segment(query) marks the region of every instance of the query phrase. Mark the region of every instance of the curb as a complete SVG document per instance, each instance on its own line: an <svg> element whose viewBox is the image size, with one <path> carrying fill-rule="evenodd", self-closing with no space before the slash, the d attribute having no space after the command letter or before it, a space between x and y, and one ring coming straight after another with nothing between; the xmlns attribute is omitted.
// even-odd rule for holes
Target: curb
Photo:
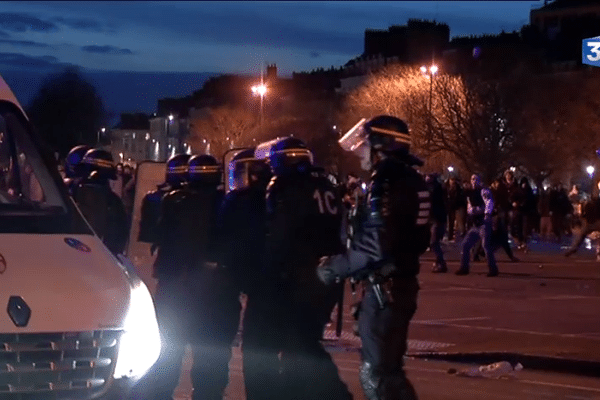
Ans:
<svg viewBox="0 0 600 400"><path fill-rule="evenodd" d="M594 361L532 355L507 352L489 352L467 353L424 352L423 352L417 352L413 353L407 353L406 357L413 358L448 361L465 363L488 364L500 361L509 361L513 366L520 362L526 370L527 369L564 373L592 377L600 377L600 361Z"/></svg>

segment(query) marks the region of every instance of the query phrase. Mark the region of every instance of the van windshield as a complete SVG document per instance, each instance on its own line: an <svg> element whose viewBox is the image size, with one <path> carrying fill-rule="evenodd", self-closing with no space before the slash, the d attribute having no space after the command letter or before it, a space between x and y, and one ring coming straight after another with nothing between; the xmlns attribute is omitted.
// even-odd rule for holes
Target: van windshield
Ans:
<svg viewBox="0 0 600 400"><path fill-rule="evenodd" d="M51 174L34 141L22 115L13 107L0 103L0 232L23 233L89 233L77 213L57 185L56 177Z"/></svg>

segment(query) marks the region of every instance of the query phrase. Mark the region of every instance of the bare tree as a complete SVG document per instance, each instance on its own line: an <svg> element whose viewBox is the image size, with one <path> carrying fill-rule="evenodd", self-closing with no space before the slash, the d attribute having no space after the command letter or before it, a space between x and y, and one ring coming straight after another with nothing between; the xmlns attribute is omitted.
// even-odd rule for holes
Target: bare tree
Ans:
<svg viewBox="0 0 600 400"><path fill-rule="evenodd" d="M594 152L600 144L600 139L597 134L600 130L600 101L597 94L600 89L600 76L585 71L565 74L529 75L525 74L513 78L511 82L510 117L513 125L517 131L518 148L517 159L527 173L533 177L539 186L547 177L566 178L583 174L583 168L589 163L595 164L596 158Z"/></svg>
<svg viewBox="0 0 600 400"><path fill-rule="evenodd" d="M69 68L58 74L48 76L36 96L32 101L28 109L28 113L32 121L42 136L54 151L58 152L60 157L64 157L72 147L80 144L97 145L99 137L98 133L105 121L105 110L102 100L94 86L85 80L77 69Z"/></svg>
<svg viewBox="0 0 600 400"><path fill-rule="evenodd" d="M220 107L207 109L203 115L198 115L190 121L190 142L192 149L196 152L202 152L206 151L219 158L229 149L237 147L252 146L256 144L258 132L258 118L256 114L245 108L226 105Z"/></svg>
<svg viewBox="0 0 600 400"><path fill-rule="evenodd" d="M427 157L436 157L443 154L451 155L468 171L476 171L482 173L486 179L490 179L502 168L508 164L513 153L515 141L513 132L508 124L502 90L498 83L485 82L476 78L467 80L463 77L443 74L433 77L423 74L415 67L392 65L373 75L361 86L349 94L342 115L356 115L347 124L347 129L357 121L359 116L370 116L378 114L392 114L406 120L411 130L415 150Z"/></svg>

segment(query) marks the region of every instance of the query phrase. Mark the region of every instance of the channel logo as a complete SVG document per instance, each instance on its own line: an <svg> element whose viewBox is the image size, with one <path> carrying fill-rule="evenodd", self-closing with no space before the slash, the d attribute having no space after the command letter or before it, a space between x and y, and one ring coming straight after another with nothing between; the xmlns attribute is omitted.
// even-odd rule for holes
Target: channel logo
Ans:
<svg viewBox="0 0 600 400"><path fill-rule="evenodd" d="M585 64L600 67L600 36L596 36L598 37L589 38L582 40L582 63Z"/></svg>

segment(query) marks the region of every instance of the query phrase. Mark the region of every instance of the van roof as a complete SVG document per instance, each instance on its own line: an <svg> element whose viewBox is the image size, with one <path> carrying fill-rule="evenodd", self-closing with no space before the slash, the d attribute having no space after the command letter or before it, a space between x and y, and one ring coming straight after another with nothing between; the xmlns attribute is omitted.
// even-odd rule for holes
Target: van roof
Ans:
<svg viewBox="0 0 600 400"><path fill-rule="evenodd" d="M0 74L0 101L5 101L10 102L14 104L20 109L22 113L26 116L25 112L18 101L16 97L10 88L4 80Z"/></svg>

